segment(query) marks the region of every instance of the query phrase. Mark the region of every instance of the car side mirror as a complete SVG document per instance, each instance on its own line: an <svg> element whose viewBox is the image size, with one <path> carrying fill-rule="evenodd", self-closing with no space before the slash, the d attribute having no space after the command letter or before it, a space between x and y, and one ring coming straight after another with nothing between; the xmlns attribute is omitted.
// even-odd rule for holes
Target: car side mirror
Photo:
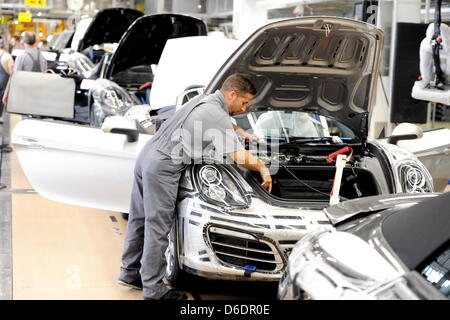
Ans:
<svg viewBox="0 0 450 320"><path fill-rule="evenodd" d="M102 131L106 133L110 133L123 134L127 136L127 141L131 143L137 141L139 137L139 133L134 122L127 119L121 116L110 116L105 119L102 125Z"/></svg>
<svg viewBox="0 0 450 320"><path fill-rule="evenodd" d="M388 143L392 144L396 144L401 140L408 140L417 139L423 137L423 130L419 126L409 123L401 123L393 130L392 135L388 137Z"/></svg>

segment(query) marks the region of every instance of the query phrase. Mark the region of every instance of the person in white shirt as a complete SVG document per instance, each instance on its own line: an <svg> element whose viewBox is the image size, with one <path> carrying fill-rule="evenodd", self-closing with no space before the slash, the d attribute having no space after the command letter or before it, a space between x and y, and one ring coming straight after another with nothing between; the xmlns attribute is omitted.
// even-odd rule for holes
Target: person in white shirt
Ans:
<svg viewBox="0 0 450 320"><path fill-rule="evenodd" d="M40 72L45 72L47 69L47 62L46 60L38 48L37 49L36 37L35 33L31 31L27 31L22 33L22 39L24 43L25 52L19 55L16 59L14 63L13 72L19 71ZM3 104L6 106L8 102L9 88L10 83L8 80L8 84L3 95Z"/></svg>
<svg viewBox="0 0 450 320"><path fill-rule="evenodd" d="M8 82L10 76L11 76L13 69L13 64L14 62L12 56L5 50L6 44L4 39L0 37L0 97L3 97L4 92ZM0 117L1 117L3 113L4 105L2 101L0 101Z"/></svg>

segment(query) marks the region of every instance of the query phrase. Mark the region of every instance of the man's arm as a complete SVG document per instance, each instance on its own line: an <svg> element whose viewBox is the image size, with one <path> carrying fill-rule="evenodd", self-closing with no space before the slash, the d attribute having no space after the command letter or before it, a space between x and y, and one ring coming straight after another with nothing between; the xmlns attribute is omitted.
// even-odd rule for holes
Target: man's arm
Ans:
<svg viewBox="0 0 450 320"><path fill-rule="evenodd" d="M267 167L262 161L258 159L254 156L247 150L244 149L239 151L233 152L230 153L231 158L238 164L247 169L260 172L263 182L261 186L271 192L272 188L272 180L269 169Z"/></svg>
<svg viewBox="0 0 450 320"><path fill-rule="evenodd" d="M236 125L232 123L233 129L235 130L236 134L240 136L249 141L256 141L260 140L260 138L251 134L248 133L243 129Z"/></svg>
<svg viewBox="0 0 450 320"><path fill-rule="evenodd" d="M5 108L8 102L9 91L11 78L13 71L14 60L10 54L6 61L6 65L7 67L6 71L9 75L10 76L8 80L7 84L5 88L3 97L0 97L1 98Z"/></svg>
<svg viewBox="0 0 450 320"><path fill-rule="evenodd" d="M11 76L8 80L7 85L6 85L2 99L2 102L5 107L6 107L8 103L9 91L11 79Z"/></svg>
<svg viewBox="0 0 450 320"><path fill-rule="evenodd" d="M239 140L237 136L240 133L235 130L240 130L245 133L243 129L231 123L230 119L228 115L219 116L212 128L222 134L219 137L215 136L211 136L211 139L216 147L216 151L221 154L229 154L234 161L236 163L247 169L260 172L261 176L263 180L262 187L271 192L272 186L272 181L270 173L265 164L254 156L248 151L244 147Z"/></svg>
<svg viewBox="0 0 450 320"><path fill-rule="evenodd" d="M18 71L22 69L23 61L22 63L23 57L23 55L19 55L14 62L14 59L11 68L10 72L11 71L9 79L4 91L4 94L2 98L2 101L5 107L8 103L9 94L11 79L13 72Z"/></svg>
<svg viewBox="0 0 450 320"><path fill-rule="evenodd" d="M6 72L11 76L13 71L13 67L14 61L11 55L8 55L8 57L6 61L6 65L7 67Z"/></svg>

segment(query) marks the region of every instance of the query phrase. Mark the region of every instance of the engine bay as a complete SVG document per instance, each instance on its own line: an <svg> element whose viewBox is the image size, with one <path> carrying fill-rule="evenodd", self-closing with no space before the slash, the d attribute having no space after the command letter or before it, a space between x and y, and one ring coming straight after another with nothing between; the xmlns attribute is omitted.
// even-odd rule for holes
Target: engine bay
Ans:
<svg viewBox="0 0 450 320"><path fill-rule="evenodd" d="M329 200L332 189L336 171L335 161L329 162L329 155L343 148L343 144L334 144L309 142L305 144L298 144L294 143L282 144L269 143L261 148L247 145L247 149L264 162L269 168L272 174L273 187L270 195L285 200L325 201ZM353 154L346 164L343 170L339 195L341 200L345 200L381 194L381 192L373 173L360 165L361 159L369 156L360 144L352 144ZM261 179L258 172L248 172L252 179L260 183ZM268 194L264 189L257 187L258 191Z"/></svg>

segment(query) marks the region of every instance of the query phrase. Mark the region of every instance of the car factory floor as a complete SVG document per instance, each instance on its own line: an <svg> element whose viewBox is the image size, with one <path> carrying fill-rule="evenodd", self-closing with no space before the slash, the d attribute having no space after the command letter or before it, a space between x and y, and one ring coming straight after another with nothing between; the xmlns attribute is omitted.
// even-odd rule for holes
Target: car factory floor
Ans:
<svg viewBox="0 0 450 320"><path fill-rule="evenodd" d="M28 299L32 300L73 299L101 300L106 299L142 299L141 291L126 288L116 284L120 265L120 259L127 223L118 212L110 212L63 204L48 200L37 194L27 180L23 173L14 151L4 154L1 181L8 186L0 191L0 300L12 299L17 300ZM277 286L276 282L268 283L209 281L200 281L186 291L190 299L271 299L275 299ZM4 116L4 130L9 132L21 118L14 116ZM10 139L5 137L6 143Z"/></svg>

